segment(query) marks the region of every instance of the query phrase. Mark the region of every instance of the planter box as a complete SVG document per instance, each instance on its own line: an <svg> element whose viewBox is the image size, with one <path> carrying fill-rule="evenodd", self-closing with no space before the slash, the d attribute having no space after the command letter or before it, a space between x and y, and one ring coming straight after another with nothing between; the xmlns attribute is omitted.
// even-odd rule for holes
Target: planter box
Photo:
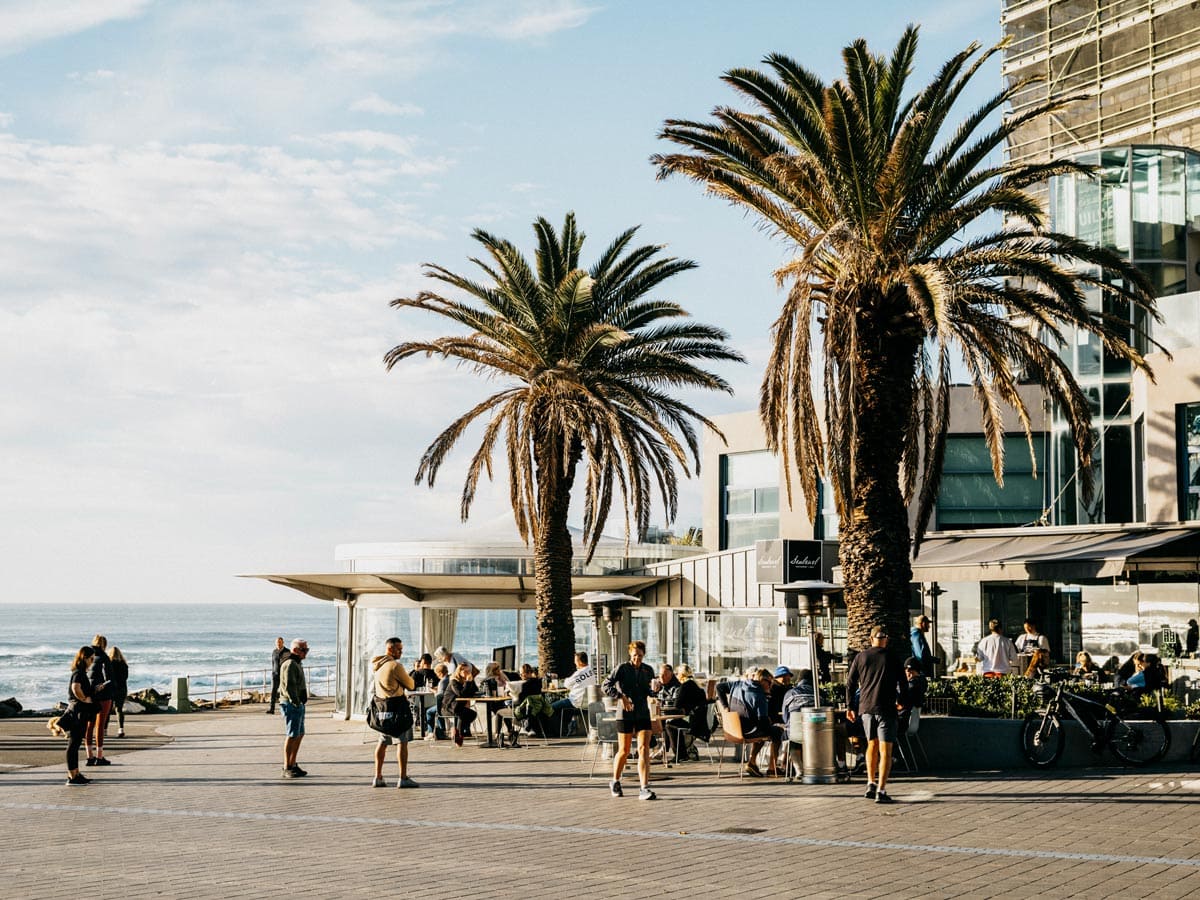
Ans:
<svg viewBox="0 0 1200 900"><path fill-rule="evenodd" d="M936 771L1006 769L1033 769L1022 755L1020 744L1021 720L936 716L922 716L919 734L929 761L929 768ZM1097 765L1123 765L1107 748L1099 755L1091 750L1089 737L1076 722L1068 720L1065 724L1066 746L1058 767L1085 767ZM1171 744L1163 763L1187 762L1192 742L1200 725L1197 721L1179 720L1167 723L1171 733Z"/></svg>

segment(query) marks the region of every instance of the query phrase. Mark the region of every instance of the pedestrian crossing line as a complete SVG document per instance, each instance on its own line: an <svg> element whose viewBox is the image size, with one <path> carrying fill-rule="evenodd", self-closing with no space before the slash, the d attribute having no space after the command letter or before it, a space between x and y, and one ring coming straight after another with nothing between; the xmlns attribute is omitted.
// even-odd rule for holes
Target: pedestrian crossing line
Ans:
<svg viewBox="0 0 1200 900"><path fill-rule="evenodd" d="M57 812L93 812L108 815L147 816L322 824L380 825L393 827L438 828L472 831L626 837L693 842L715 842L831 849L858 849L927 854L936 853L968 856L1112 863L1133 863L1195 869L1200 869L1200 858L1181 858L1043 850L905 843L900 842L812 838L703 832L688 832L490 822L436 821L403 818L242 812L229 810L200 810L65 804L0 802L0 809Z"/></svg>

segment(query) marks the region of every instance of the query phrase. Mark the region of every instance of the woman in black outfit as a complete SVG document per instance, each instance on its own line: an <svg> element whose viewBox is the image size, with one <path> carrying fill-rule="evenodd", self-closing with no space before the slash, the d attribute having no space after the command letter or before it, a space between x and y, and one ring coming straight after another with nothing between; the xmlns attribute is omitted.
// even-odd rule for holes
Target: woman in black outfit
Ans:
<svg viewBox="0 0 1200 900"><path fill-rule="evenodd" d="M129 668L127 662L119 648L114 646L110 654L110 670L111 678L110 693L112 698L113 710L116 714L118 721L118 728L117 737L125 737L124 726L124 703L127 697Z"/></svg>
<svg viewBox="0 0 1200 900"><path fill-rule="evenodd" d="M472 675L471 664L463 663L457 667L446 688L442 706L443 715L454 717L455 725L451 736L458 747L463 746L464 734L469 733L470 725L478 715L469 702L457 702L460 697L478 697L478 689Z"/></svg>
<svg viewBox="0 0 1200 900"><path fill-rule="evenodd" d="M674 705L677 711L688 716L686 720L669 723L674 732L673 737L678 762L685 758L698 758L696 751L690 747L690 742L683 737L685 733L692 738L708 741L711 737L708 712L709 701L705 691L694 679L693 671L689 665L683 663L677 670L677 680L680 682Z"/></svg>
<svg viewBox="0 0 1200 900"><path fill-rule="evenodd" d="M649 788L650 764L650 743L652 724L648 702L655 673L651 667L644 663L645 642L635 641L629 644L629 661L618 666L604 681L602 689L607 697L618 700L617 719L618 745L613 762L613 778L609 785L613 797L622 797L621 777L631 751L632 742L636 734L638 749L639 800L657 800L655 792Z"/></svg>
<svg viewBox="0 0 1200 900"><path fill-rule="evenodd" d="M68 774L67 786L87 785L91 780L79 772L79 751L89 721L93 721L97 707L93 700L93 688L88 674L94 653L92 646L83 646L77 653L72 664L68 695L68 715L60 720L60 724L67 724L69 739L66 755Z"/></svg>

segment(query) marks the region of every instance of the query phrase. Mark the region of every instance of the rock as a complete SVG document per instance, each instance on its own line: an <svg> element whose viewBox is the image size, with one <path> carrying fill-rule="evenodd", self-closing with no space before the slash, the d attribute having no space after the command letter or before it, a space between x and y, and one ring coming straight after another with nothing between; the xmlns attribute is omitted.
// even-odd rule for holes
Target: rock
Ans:
<svg viewBox="0 0 1200 900"><path fill-rule="evenodd" d="M23 706L15 697L11 697L0 702L0 718L8 718L15 717L21 713Z"/></svg>

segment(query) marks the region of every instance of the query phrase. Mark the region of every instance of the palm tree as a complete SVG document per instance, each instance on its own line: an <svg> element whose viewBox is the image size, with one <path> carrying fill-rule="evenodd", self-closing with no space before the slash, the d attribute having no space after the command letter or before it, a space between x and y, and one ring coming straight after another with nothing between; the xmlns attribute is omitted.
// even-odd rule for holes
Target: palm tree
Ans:
<svg viewBox="0 0 1200 900"><path fill-rule="evenodd" d="M1003 43L982 53L975 43L947 61L929 84L907 97L905 91L917 45L917 29L909 26L889 58L873 55L861 39L843 50L845 77L828 84L785 55L766 56L767 71L734 68L723 79L754 107L750 113L719 106L712 122L669 120L660 135L686 150L654 157L661 178L679 173L746 210L794 249L794 257L774 274L788 294L772 330L773 347L760 391L760 413L773 451L782 454L785 473L796 465L810 518L816 516L817 478L828 471L840 520L840 551L852 646L865 646L869 626L879 623L905 634L911 566L937 496L948 420L952 358L959 354L975 388L996 479L1002 483L1002 407L1015 408L1032 447L1032 425L1016 386L1022 375L1038 379L1070 424L1084 491L1091 491L1093 436L1087 400L1053 347L1078 329L1098 335L1107 352L1146 369L1145 359L1129 342L1130 320L1087 308L1083 288L1095 287L1109 303L1127 301L1155 315L1150 285L1134 268L1115 255L1046 229L1044 210L1028 189L1054 175L1090 170L1067 160L1017 166L995 161L1008 135L1033 118L1049 114L1070 100L1056 101L993 126L994 115L1025 85L1014 82L950 128L949 113L970 80ZM814 383L823 384L823 415L814 401ZM1008 217L1007 228L994 230L995 213ZM917 504L912 542L907 507Z"/></svg>
<svg viewBox="0 0 1200 900"><path fill-rule="evenodd" d="M691 320L677 303L647 297L669 278L696 265L691 261L661 256L662 246L631 247L636 227L619 235L587 271L579 265L584 236L569 213L558 235L543 217L533 223L537 240L536 265L531 265L513 244L478 229L473 234L491 260L471 259L486 278L479 282L429 263L424 274L466 296L456 300L428 290L390 305L432 312L464 328L466 334L401 343L385 355L388 370L413 355L450 357L503 386L455 420L425 450L415 479L432 487L442 463L470 425L485 420L481 443L470 461L461 500L461 517L467 519L481 473L491 477L493 455L502 439L515 521L522 539L533 544L540 671L569 672L575 649L571 606L572 540L566 524L578 468L585 468L583 539L590 559L607 521L615 493L621 493L627 536L645 537L656 491L671 521L677 510L677 466L686 476L700 465L696 423L717 430L707 418L671 394L674 389L700 388L732 392L726 380L697 366L696 361L742 361L741 355L725 346L726 332Z"/></svg>

